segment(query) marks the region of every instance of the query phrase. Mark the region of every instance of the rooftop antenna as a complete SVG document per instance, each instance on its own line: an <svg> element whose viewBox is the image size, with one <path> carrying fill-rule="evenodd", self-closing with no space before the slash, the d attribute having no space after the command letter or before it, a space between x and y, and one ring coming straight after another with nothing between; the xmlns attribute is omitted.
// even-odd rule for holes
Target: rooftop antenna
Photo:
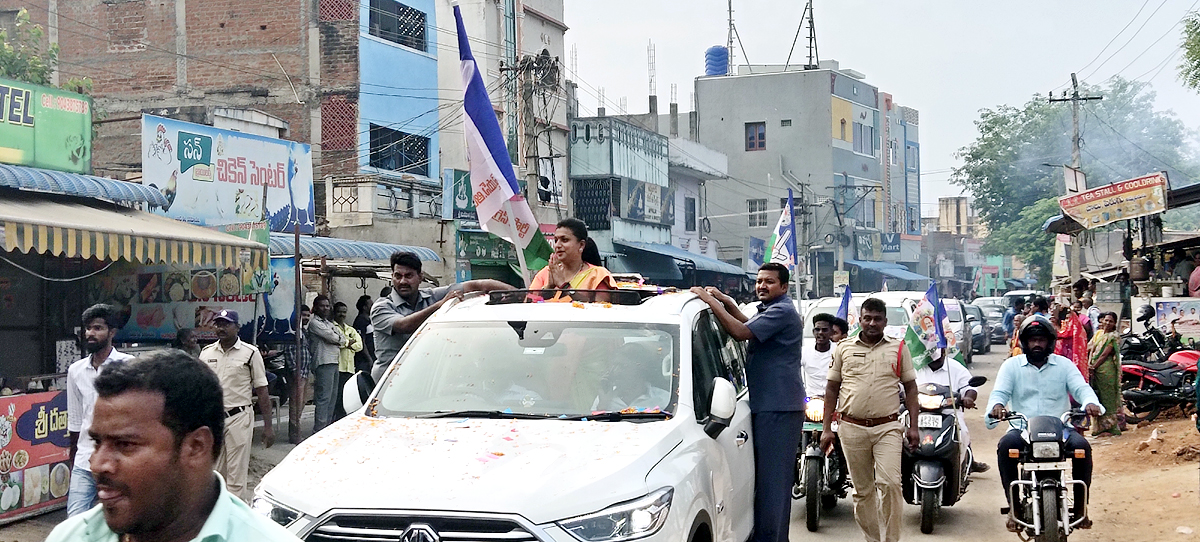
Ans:
<svg viewBox="0 0 1200 542"><path fill-rule="evenodd" d="M728 73L732 75L734 66L734 51L733 47L734 37L734 24L732 4L732 0L728 0L728 21L727 44L727 48L729 55Z"/></svg>
<svg viewBox="0 0 1200 542"><path fill-rule="evenodd" d="M651 39L648 44L648 62L649 84L649 96L656 96L656 70L655 47Z"/></svg>
<svg viewBox="0 0 1200 542"><path fill-rule="evenodd" d="M813 70L818 69L819 62L813 13L813 0L808 0L803 11L802 16L784 67L785 72L790 65L790 61L800 34L806 24L806 22L809 30L808 43L807 47L808 51L808 58L807 62L803 67L804 70Z"/></svg>
<svg viewBox="0 0 1200 542"><path fill-rule="evenodd" d="M626 96L622 96L619 100L619 110L621 114L627 114L627 108L628 100Z"/></svg>
<svg viewBox="0 0 1200 542"><path fill-rule="evenodd" d="M570 70L573 77L577 77L578 69L578 63L577 44L572 44L570 55Z"/></svg>

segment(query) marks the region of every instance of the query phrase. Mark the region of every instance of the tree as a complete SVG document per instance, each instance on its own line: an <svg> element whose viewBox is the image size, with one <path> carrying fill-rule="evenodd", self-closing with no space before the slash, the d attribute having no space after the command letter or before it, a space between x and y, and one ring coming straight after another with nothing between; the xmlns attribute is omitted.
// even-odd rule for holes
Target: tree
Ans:
<svg viewBox="0 0 1200 542"><path fill-rule="evenodd" d="M1049 202L1066 192L1061 165L1071 163L1071 104L1050 102L1039 95L1020 107L1005 105L983 111L976 123L979 133L976 140L956 153L964 164L952 173L952 182L964 188L974 199L973 203L994 237L1004 232L1005 240L984 244L987 252L1015 255L1026 245L1045 245L1028 254L1037 260L1025 260L1046 275L1053 247L1041 229L1042 221L1058 212ZM1080 91L1104 97L1103 101L1082 103L1080 109L1081 160L1090 188L1159 171L1167 171L1173 188L1200 182L1200 171L1189 152L1186 127L1172 112L1154 110L1155 95L1148 84L1116 78L1106 86L1087 86ZM1026 212L1041 208L1040 220ZM1015 225L1026 227L1023 234Z"/></svg>
<svg viewBox="0 0 1200 542"><path fill-rule="evenodd" d="M1180 72L1179 77L1183 85L1190 89L1200 91L1200 14L1191 11L1184 19L1183 37L1181 45L1184 55L1183 59L1178 67Z"/></svg>
<svg viewBox="0 0 1200 542"><path fill-rule="evenodd" d="M59 46L53 43L43 51L42 42L44 32L41 26L31 23L27 10L23 8L16 14L14 35L10 37L6 31L0 30L0 76L40 85L50 85L53 72L58 61Z"/></svg>
<svg viewBox="0 0 1200 542"><path fill-rule="evenodd" d="M1055 236L1043 231L1042 227L1047 219L1061 212L1057 197L1046 197L1019 211L1017 219L1004 224L997 229L991 231L983 246L983 252L991 254L1003 254L1017 257L1027 265L1038 270L1039 283L1045 287L1051 277L1048 272L1051 268Z"/></svg>

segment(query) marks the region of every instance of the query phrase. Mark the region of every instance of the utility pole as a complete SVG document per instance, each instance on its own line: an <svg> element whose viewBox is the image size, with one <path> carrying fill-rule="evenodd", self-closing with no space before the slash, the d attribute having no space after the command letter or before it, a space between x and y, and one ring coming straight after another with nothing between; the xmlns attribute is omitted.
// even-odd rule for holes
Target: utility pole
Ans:
<svg viewBox="0 0 1200 542"><path fill-rule="evenodd" d="M728 30L727 37L728 63L728 74L733 76L734 60L734 51L733 47L734 35L734 25L732 4L732 0L728 0Z"/></svg>
<svg viewBox="0 0 1200 542"><path fill-rule="evenodd" d="M1101 100L1103 96L1080 96L1076 73L1071 73L1072 90L1069 96L1065 90L1061 98L1054 98L1051 92L1049 96L1049 102L1053 103L1070 101L1072 105L1072 125L1073 129L1072 144L1072 159L1071 168L1078 172L1081 167L1079 121L1079 102L1084 101ZM1083 248L1082 235L1076 233L1071 253L1072 253L1070 271L1072 284L1081 277L1083 263Z"/></svg>

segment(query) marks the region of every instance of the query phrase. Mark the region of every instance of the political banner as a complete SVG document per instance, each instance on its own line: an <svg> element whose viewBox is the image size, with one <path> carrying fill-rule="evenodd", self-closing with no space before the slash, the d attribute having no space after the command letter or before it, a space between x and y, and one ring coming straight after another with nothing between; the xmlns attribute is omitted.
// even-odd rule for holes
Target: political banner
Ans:
<svg viewBox="0 0 1200 542"><path fill-rule="evenodd" d="M956 337L951 327L945 308L938 295L936 283L932 283L924 296L914 309L907 327L903 342L910 354L914 368L919 369L940 358L944 355L965 365L963 354L958 348Z"/></svg>
<svg viewBox="0 0 1200 542"><path fill-rule="evenodd" d="M142 121L142 150L143 184L158 189L169 202L160 208L150 208L151 212L189 223L209 227L266 221L271 231L291 233L298 226L301 233L311 234L315 232L312 155L309 145L143 114Z"/></svg>
<svg viewBox="0 0 1200 542"><path fill-rule="evenodd" d="M1064 214L1082 224L1085 228L1092 229L1116 222L1163 212L1167 209L1166 191L1168 187L1166 172L1160 172L1119 182L1089 190L1078 194L1061 197L1059 202Z"/></svg>

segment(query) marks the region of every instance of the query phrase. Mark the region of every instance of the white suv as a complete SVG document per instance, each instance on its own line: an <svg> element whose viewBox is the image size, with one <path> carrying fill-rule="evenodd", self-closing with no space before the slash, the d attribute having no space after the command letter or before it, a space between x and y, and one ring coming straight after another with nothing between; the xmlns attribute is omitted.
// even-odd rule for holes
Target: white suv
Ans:
<svg viewBox="0 0 1200 542"><path fill-rule="evenodd" d="M495 293L446 305L419 329L361 408L296 447L256 488L253 506L307 541L496 542L617 542L640 539L686 542L745 541L752 528L754 463L743 345L722 331L708 307L689 292L656 295L622 292L606 295L612 303L506 303Z"/></svg>

